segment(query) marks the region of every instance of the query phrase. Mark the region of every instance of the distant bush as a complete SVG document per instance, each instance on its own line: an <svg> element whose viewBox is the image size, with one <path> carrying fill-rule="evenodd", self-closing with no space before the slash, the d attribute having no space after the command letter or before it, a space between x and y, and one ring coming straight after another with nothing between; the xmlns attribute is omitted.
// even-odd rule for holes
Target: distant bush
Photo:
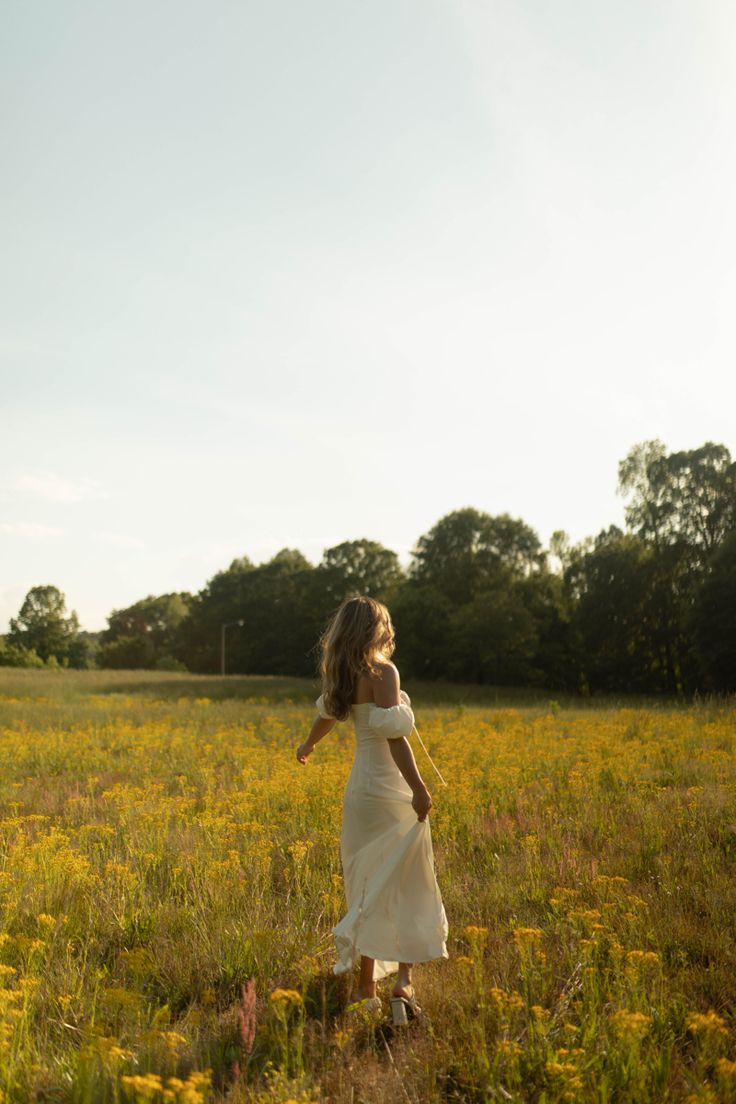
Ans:
<svg viewBox="0 0 736 1104"><path fill-rule="evenodd" d="M165 655L158 658L155 662L154 669L158 671L188 673L188 669L184 663L177 659L169 655Z"/></svg>
<svg viewBox="0 0 736 1104"><path fill-rule="evenodd" d="M26 648L20 645L8 643L4 638L0 638L0 667L42 668L45 666L44 662L34 649Z"/></svg>

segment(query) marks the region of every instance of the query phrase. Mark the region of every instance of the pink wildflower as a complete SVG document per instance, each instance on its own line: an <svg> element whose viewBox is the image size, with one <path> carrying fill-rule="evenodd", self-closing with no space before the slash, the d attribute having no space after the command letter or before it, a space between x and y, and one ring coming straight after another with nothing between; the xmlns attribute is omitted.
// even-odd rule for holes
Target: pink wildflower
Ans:
<svg viewBox="0 0 736 1104"><path fill-rule="evenodd" d="M241 1006L238 1010L241 1040L244 1053L248 1057L252 1051L255 1039L256 1029L256 996L255 981L252 976L249 981L241 986Z"/></svg>

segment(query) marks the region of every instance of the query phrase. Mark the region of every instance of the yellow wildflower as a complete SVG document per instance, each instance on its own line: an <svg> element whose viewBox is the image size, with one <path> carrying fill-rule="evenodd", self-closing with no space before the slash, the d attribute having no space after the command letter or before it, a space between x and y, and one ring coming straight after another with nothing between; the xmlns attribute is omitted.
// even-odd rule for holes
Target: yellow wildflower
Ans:
<svg viewBox="0 0 736 1104"><path fill-rule="evenodd" d="M710 1010L704 1014L694 1012L689 1014L686 1021L686 1026L688 1030L695 1034L710 1034L716 1036L728 1036L729 1032L728 1028L724 1019L717 1014L714 1010Z"/></svg>
<svg viewBox="0 0 736 1104"><path fill-rule="evenodd" d="M651 1022L651 1018L645 1014L637 1011L630 1011L623 1009L612 1014L609 1019L614 1031L620 1039L635 1040L642 1037L649 1029Z"/></svg>
<svg viewBox="0 0 736 1104"><path fill-rule="evenodd" d="M274 1004L288 1006L300 1006L303 1002L301 995L298 991L291 989L276 988L270 994L270 1001Z"/></svg>

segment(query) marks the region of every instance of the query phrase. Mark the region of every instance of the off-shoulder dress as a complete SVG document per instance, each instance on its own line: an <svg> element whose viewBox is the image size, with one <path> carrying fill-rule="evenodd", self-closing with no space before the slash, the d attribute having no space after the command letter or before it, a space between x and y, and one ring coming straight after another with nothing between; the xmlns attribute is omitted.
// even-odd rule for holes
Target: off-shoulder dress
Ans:
<svg viewBox="0 0 736 1104"><path fill-rule="evenodd" d="M386 708L367 702L351 706L356 742L356 754L344 794L341 851L347 912L334 929L338 959L333 969L336 975L349 970L362 954L375 959L374 976L376 980L397 971L399 962L416 963L447 957L448 922L436 878L429 817L420 823L412 807L412 791L392 758L388 740L411 735L415 721L409 696L402 690L400 704ZM323 694L315 702L320 716L327 717Z"/></svg>

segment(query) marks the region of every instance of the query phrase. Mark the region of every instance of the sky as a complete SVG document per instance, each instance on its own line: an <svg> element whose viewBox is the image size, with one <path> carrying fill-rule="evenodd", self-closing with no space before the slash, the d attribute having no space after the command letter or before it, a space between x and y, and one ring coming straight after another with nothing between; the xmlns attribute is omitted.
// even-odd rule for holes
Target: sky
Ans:
<svg viewBox="0 0 736 1104"><path fill-rule="evenodd" d="M300 549L313 564L334 544L368 537L394 550L406 567L414 542L445 514L465 506L522 519L546 546L557 528L577 541L624 520L624 501L617 491L618 464L636 443L659 438L671 452L717 441L736 455L736 7L728 0L322 0L115 0L5 0L0 20L0 633L34 584L58 585L88 631L104 628L108 614L151 594L199 589L238 555L262 563L284 547Z"/></svg>

